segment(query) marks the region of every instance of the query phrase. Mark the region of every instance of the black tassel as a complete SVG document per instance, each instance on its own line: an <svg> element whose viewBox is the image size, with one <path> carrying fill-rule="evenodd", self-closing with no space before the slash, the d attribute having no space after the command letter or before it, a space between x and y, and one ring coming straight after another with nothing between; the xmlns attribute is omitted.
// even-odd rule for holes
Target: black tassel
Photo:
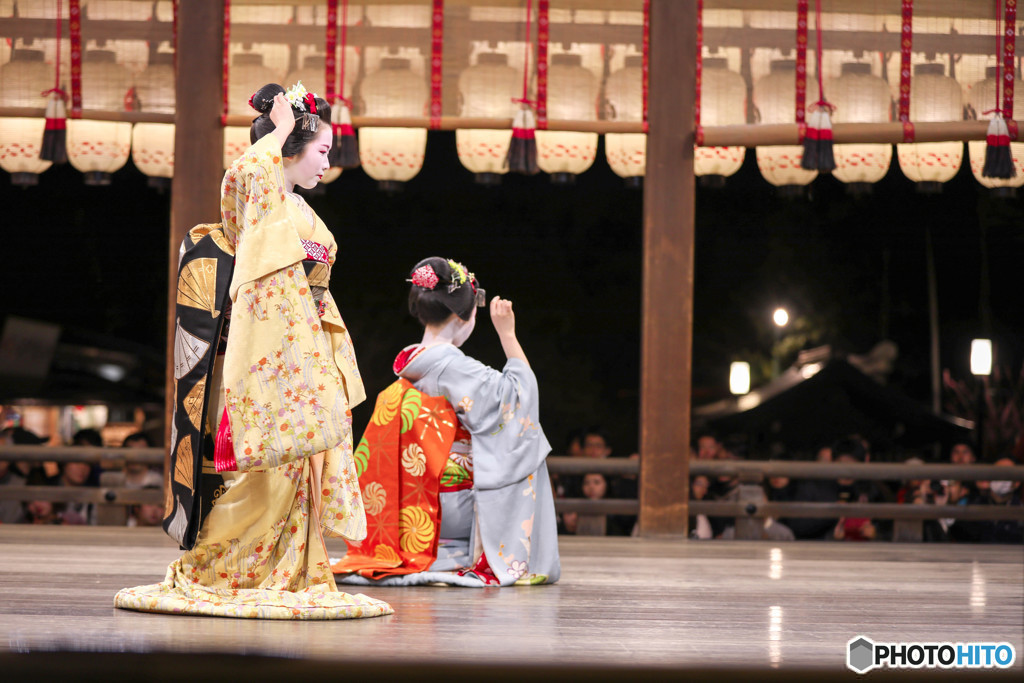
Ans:
<svg viewBox="0 0 1024 683"><path fill-rule="evenodd" d="M1001 114L997 112L990 122L987 133L987 141L982 176L987 178L1008 179L1015 177L1016 173L1016 168L1013 162L1008 129L1007 125Z"/></svg>
<svg viewBox="0 0 1024 683"><path fill-rule="evenodd" d="M55 90L50 92L47 102L45 114L45 126L41 148L40 159L57 164L67 163L66 132L66 108L63 93Z"/></svg>
<svg viewBox="0 0 1024 683"><path fill-rule="evenodd" d="M506 160L506 164L510 172L528 175L533 175L539 172L535 134L536 123L533 111L525 105L514 116L512 136Z"/></svg>
<svg viewBox="0 0 1024 683"><path fill-rule="evenodd" d="M358 139L351 122L351 116L348 105L341 103L339 109L338 123L333 125L334 141L329 157L330 166L345 169L354 169L360 166Z"/></svg>
<svg viewBox="0 0 1024 683"><path fill-rule="evenodd" d="M833 150L833 139L831 122L828 110L824 106L820 106L811 113L803 143L803 153L801 161L801 167L806 170L813 170L821 172L830 172L836 168Z"/></svg>

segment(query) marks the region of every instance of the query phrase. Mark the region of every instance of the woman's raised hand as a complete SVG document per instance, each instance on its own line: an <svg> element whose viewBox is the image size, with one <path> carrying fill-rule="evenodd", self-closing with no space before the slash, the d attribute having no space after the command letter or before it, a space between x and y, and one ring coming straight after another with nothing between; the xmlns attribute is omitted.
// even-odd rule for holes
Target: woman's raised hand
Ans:
<svg viewBox="0 0 1024 683"><path fill-rule="evenodd" d="M512 302L495 296L490 303L490 315L495 329L500 337L508 337L515 338L515 318L512 308Z"/></svg>
<svg viewBox="0 0 1024 683"><path fill-rule="evenodd" d="M271 111L268 116L275 125L274 133L283 145L288 136L293 130L295 123L295 119L293 114L291 105L285 97L283 92L274 97L274 103Z"/></svg>

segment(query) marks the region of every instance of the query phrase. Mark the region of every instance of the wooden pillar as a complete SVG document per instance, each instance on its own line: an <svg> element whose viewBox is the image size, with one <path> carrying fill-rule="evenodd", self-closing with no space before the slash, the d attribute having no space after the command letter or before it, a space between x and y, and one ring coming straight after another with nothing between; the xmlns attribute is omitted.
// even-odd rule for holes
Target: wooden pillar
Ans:
<svg viewBox="0 0 1024 683"><path fill-rule="evenodd" d="M691 372L695 182L693 157L696 35L696 3L671 0L651 0L648 118L649 122L643 213L644 246L640 440L640 531L642 535L686 535L688 512L688 463L691 396Z"/></svg>
<svg viewBox="0 0 1024 683"><path fill-rule="evenodd" d="M220 120L222 105L223 0L181 0L178 12L178 50L176 55L175 171L172 181L168 274L168 330L167 334L166 407L165 444L170 438L170 414L173 409L174 386L173 369L176 289L179 247L188 230L196 224L219 221L220 184L223 176L223 130Z"/></svg>

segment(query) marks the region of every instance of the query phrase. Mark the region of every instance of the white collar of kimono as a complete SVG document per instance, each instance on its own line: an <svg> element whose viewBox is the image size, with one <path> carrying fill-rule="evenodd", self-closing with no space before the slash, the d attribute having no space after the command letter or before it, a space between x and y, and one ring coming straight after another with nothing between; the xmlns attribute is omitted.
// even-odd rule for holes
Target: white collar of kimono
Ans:
<svg viewBox="0 0 1024 683"><path fill-rule="evenodd" d="M455 315L440 329L425 328L424 335L420 346L427 348L440 344L450 344L459 348L469 337L475 327L476 317L476 308L474 307L469 320L465 321Z"/></svg>

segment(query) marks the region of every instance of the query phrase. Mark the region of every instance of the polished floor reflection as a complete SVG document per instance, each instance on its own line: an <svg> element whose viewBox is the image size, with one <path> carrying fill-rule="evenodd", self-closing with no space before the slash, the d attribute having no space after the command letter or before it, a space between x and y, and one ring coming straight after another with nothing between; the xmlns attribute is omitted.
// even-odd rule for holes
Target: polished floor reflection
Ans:
<svg viewBox="0 0 1024 683"><path fill-rule="evenodd" d="M863 634L876 641L1006 641L1016 648L1018 669L1024 652L1024 548L1001 546L805 543L778 545L749 542L709 542L569 537L562 541L563 580L555 586L480 590L436 587L373 589L364 592L390 601L397 613L389 617L341 622L279 622L154 615L113 610L112 595L121 587L158 581L178 550L159 530L0 526L0 651L228 652L348 661L538 664L635 665L680 667L739 666L764 670L845 669L845 646L851 637ZM344 545L330 543L332 554L339 555Z"/></svg>

